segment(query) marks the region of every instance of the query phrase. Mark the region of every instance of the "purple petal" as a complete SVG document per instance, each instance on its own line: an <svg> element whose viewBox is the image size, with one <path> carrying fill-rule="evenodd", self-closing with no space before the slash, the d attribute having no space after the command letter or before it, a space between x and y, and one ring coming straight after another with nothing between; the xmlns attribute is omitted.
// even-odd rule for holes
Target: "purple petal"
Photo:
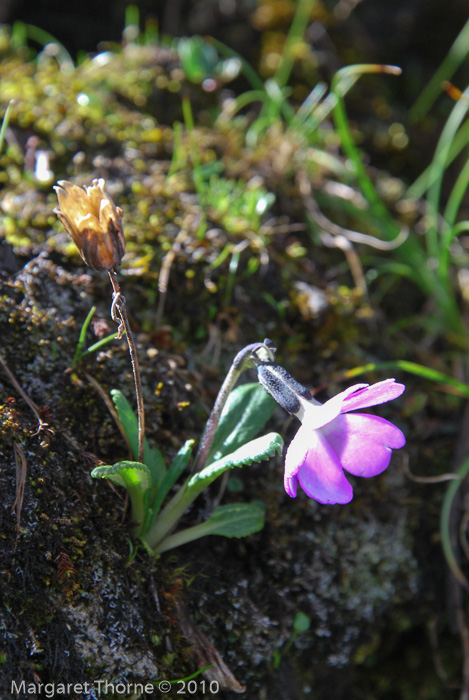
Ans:
<svg viewBox="0 0 469 700"><path fill-rule="evenodd" d="M369 386L366 384L360 384L350 387L332 398L322 405L314 400L310 402L301 402L305 411L303 421L310 431L316 430L333 421L344 410L343 406L345 401L349 395Z"/></svg>
<svg viewBox="0 0 469 700"><path fill-rule="evenodd" d="M347 412L352 410L366 408L386 402L398 397L405 391L405 385L395 382L395 379L387 379L362 389L344 398L343 403L342 412Z"/></svg>
<svg viewBox="0 0 469 700"><path fill-rule="evenodd" d="M285 461L284 484L285 490L289 496L296 497L297 493L297 475L300 468L306 458L308 449L308 438L311 431L306 431L305 427L302 425L288 447L285 457Z"/></svg>
<svg viewBox="0 0 469 700"><path fill-rule="evenodd" d="M297 489L298 479L296 476L288 477L285 472L284 479L284 487L286 492L290 497L295 498L297 495Z"/></svg>
<svg viewBox="0 0 469 700"><path fill-rule="evenodd" d="M305 424L299 430L287 451L285 461L285 489L290 496L296 496L297 486L298 481L305 492L308 496L322 503L329 504L339 503L344 504L350 502L353 496L353 489L344 474L340 461L329 443L321 433L309 430Z"/></svg>
<svg viewBox="0 0 469 700"><path fill-rule="evenodd" d="M405 443L405 437L399 429L387 420L377 416L366 414L347 414L341 416L320 430L329 441L340 460L343 468L356 476L371 477L381 473L386 469L390 461L392 450L402 447Z"/></svg>

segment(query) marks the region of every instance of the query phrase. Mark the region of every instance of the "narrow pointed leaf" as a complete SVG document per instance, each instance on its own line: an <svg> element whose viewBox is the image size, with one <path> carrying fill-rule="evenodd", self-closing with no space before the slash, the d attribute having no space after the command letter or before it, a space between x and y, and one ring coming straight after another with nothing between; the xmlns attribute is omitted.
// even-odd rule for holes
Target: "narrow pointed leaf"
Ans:
<svg viewBox="0 0 469 700"><path fill-rule="evenodd" d="M96 307L92 306L82 326L80 333L78 342L72 362L72 366L76 364L80 360L83 355L82 351L86 340L86 335L88 328L93 316L96 311Z"/></svg>
<svg viewBox="0 0 469 700"><path fill-rule="evenodd" d="M450 393L450 388L453 389L464 397L469 398L469 386L465 383L463 383L451 376L429 367L416 363L404 360L396 361L371 363L357 367L347 371L344 376L348 378L359 376L376 370L389 369L396 369L410 373L428 380L440 384L442 390Z"/></svg>
<svg viewBox="0 0 469 700"><path fill-rule="evenodd" d="M192 453L192 451L194 444L194 440L188 440L179 451L166 473L157 490L153 502L151 504L152 518L154 518L160 509L164 499L171 488L175 483L186 468Z"/></svg>

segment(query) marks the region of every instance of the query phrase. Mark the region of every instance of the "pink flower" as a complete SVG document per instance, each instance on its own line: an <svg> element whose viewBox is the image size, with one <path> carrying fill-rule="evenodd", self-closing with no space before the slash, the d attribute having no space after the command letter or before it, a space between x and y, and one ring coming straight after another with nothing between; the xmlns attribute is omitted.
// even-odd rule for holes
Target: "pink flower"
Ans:
<svg viewBox="0 0 469 700"><path fill-rule="evenodd" d="M296 395L301 408L293 413L301 420L302 424L286 452L284 484L286 492L292 497L296 497L298 482L308 496L322 503L333 504L345 504L353 499L353 490L343 471L345 470L355 476L370 477L378 475L388 467L393 449L404 447L406 437L395 425L380 417L364 413L349 413L351 411L381 404L399 397L406 387L391 378L372 385L356 384L323 404L302 395Z"/></svg>

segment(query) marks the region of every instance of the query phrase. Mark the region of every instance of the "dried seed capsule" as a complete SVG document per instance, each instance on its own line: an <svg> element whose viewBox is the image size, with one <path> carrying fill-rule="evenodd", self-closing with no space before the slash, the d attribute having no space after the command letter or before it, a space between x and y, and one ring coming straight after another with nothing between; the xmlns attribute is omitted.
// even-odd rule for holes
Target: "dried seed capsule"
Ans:
<svg viewBox="0 0 469 700"><path fill-rule="evenodd" d="M113 269L120 263L125 251L125 240L122 227L122 210L115 205L108 193L104 190L105 182L103 178L93 180L91 186L81 188L68 181L62 180L54 188L57 194L59 205L54 211L77 247L83 260L92 268L99 271Z"/></svg>

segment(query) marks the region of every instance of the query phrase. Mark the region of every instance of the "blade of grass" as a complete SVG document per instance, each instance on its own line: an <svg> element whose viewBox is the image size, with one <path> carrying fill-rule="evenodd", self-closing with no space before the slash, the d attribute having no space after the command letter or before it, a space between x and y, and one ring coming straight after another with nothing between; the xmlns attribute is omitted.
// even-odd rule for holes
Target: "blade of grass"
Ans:
<svg viewBox="0 0 469 700"><path fill-rule="evenodd" d="M167 176L169 178L174 174L185 167L186 163L186 158L182 144L183 132L183 128L181 122L175 122L173 125L173 151L171 163Z"/></svg>
<svg viewBox="0 0 469 700"><path fill-rule="evenodd" d="M79 338L72 362L72 367L76 364L83 355L82 350L86 340L86 334L89 327L91 321L96 311L96 307L92 306L81 328Z"/></svg>
<svg viewBox="0 0 469 700"><path fill-rule="evenodd" d="M438 260L440 251L440 244L438 230L438 224L441 192L443 179L448 163L448 158L452 143L459 128L469 109L469 88L466 88L460 99L456 103L444 127L436 148L434 157L432 161L430 175L432 182L427 195L427 214L429 221L426 233L427 251L430 256Z"/></svg>
<svg viewBox="0 0 469 700"><path fill-rule="evenodd" d="M399 75L401 71L399 67L368 64L358 64L341 69L334 75L331 86L331 92L336 96L336 102L333 108L334 121L341 140L342 147L346 155L351 161L354 167L360 189L378 218L383 220L386 226L387 232L386 238L394 238L397 234L396 225L392 220L388 211L379 197L372 182L367 173L360 154L353 140L345 109L343 98L346 93L359 77L366 73L378 73L382 72Z"/></svg>
<svg viewBox="0 0 469 700"><path fill-rule="evenodd" d="M95 352L102 348L105 345L117 339L119 333L115 332L101 339L92 345L88 347L85 351L82 352L81 357L83 357L87 355ZM125 329L122 333L122 338L125 338Z"/></svg>
<svg viewBox="0 0 469 700"><path fill-rule="evenodd" d="M469 52L469 20L468 20L457 37L444 60L411 108L409 114L410 118L415 122L421 120L427 113L437 98L441 91L441 83L445 80L450 80L451 78L467 56Z"/></svg>
<svg viewBox="0 0 469 700"><path fill-rule="evenodd" d="M237 246L232 250L231 261L230 259L229 268L224 295L224 304L227 305L229 304L231 299L234 283L235 283L236 273L238 269L242 249Z"/></svg>
<svg viewBox="0 0 469 700"><path fill-rule="evenodd" d="M447 204L443 215L445 220L449 227L453 227L455 225L457 216L464 196L465 196L469 187L469 159L464 165L460 172L449 196Z"/></svg>
<svg viewBox="0 0 469 700"><path fill-rule="evenodd" d="M448 199L448 202L443 215L444 225L441 238L441 249L439 257L439 272L441 277L449 282L449 261L451 244L454 238L462 232L467 230L467 222L461 222L456 225L456 219L458 214L464 197L469 187L469 161L466 161L455 183Z"/></svg>
<svg viewBox="0 0 469 700"><path fill-rule="evenodd" d="M432 174L432 169L430 164L424 171L407 190L406 195L415 199L420 199L428 190L435 178L435 174ZM452 163L462 150L466 148L469 141L469 121L465 121L460 128L453 140L447 158L447 167Z"/></svg>
<svg viewBox="0 0 469 700"><path fill-rule="evenodd" d="M194 122L191 104L189 98L184 96L182 99L182 108L184 121L189 138L190 149L193 168L193 177L195 188L201 204L203 206L205 199L205 194L203 181L201 173L201 167L199 153L195 139L194 132Z"/></svg>
<svg viewBox="0 0 469 700"><path fill-rule="evenodd" d="M452 394L456 393L466 398L469 398L469 386L459 381L448 375L428 367L415 363L403 360L399 361L371 363L349 370L344 373L344 377L349 378L353 378L371 371L380 370L390 370L388 369L403 371L423 378L438 384L440 389ZM453 391L448 391L450 387Z"/></svg>
<svg viewBox="0 0 469 700"><path fill-rule="evenodd" d="M325 95L327 91L327 86L323 83L318 83L313 89L298 109L295 116L295 125L300 127L308 120L313 112Z"/></svg>
<svg viewBox="0 0 469 700"><path fill-rule="evenodd" d="M400 72L399 68L392 66L380 66L367 64L346 67L337 72L333 78L331 89L337 98L333 113L334 119L344 152L353 164L360 190L369 203L371 212L376 218L386 240L395 239L399 232L398 224L393 219L376 192L374 185L367 173L360 153L353 140L343 100L344 88L342 81L346 79L345 87L349 88L353 79L367 72L389 72L396 75ZM406 265L412 269L413 281L420 286L426 295L434 298L440 313L440 325L445 329L450 329L458 336L465 337L466 331L462 322L458 307L449 284L438 275L428 263L427 255L415 236L410 235L395 252Z"/></svg>
<svg viewBox="0 0 469 700"><path fill-rule="evenodd" d="M210 39L221 55L227 58L235 58L239 60L241 64L241 68L244 75L248 81L255 90L266 91L262 80L246 59L245 59L238 53L222 42L212 37Z"/></svg>
<svg viewBox="0 0 469 700"><path fill-rule="evenodd" d="M25 36L30 39L45 47L46 45L51 44L56 47L54 55L62 71L66 71L70 72L74 70L74 63L72 57L66 49L64 45L59 42L53 35L39 27L29 24L24 25Z"/></svg>
<svg viewBox="0 0 469 700"><path fill-rule="evenodd" d="M309 22L313 8L315 4L315 0L299 0L295 14L281 55L281 59L273 79L281 89L287 84L294 64L296 59L295 48L302 40Z"/></svg>
<svg viewBox="0 0 469 700"><path fill-rule="evenodd" d="M11 99L8 104L3 118L2 123L0 130L0 154L2 150L5 137L5 133L8 126L9 121L12 107L15 101Z"/></svg>
<svg viewBox="0 0 469 700"><path fill-rule="evenodd" d="M457 471L458 480L453 481L448 485L443 502L440 517L440 532L442 547L448 566L459 583L467 590L469 590L469 583L460 568L453 550L451 539L451 513L454 500L463 480L469 473L469 459L465 459Z"/></svg>
<svg viewBox="0 0 469 700"><path fill-rule="evenodd" d="M83 351L83 349L86 339L86 335L89 325L97 308L93 306L87 316L81 329L77 346L71 365L72 367L78 363L82 358L99 350L99 349L117 338L118 334L117 332L111 334L101 339ZM123 332L123 337L125 334L125 329Z"/></svg>
<svg viewBox="0 0 469 700"><path fill-rule="evenodd" d="M269 97L264 89L260 90L250 90L245 92L234 98L232 102L229 107L229 113L232 117L249 104L256 102L264 103L269 100Z"/></svg>

